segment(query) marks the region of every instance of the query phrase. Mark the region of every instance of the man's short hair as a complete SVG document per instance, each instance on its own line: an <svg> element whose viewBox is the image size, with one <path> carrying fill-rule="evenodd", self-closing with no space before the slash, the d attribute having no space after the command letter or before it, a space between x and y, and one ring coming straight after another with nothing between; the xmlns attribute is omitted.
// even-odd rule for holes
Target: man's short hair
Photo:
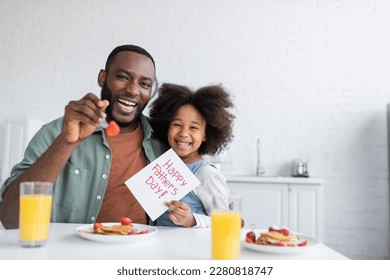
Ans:
<svg viewBox="0 0 390 280"><path fill-rule="evenodd" d="M118 53L124 51L129 51L138 53L146 56L150 58L153 64L155 71L155 62L153 58L150 53L141 47L134 45L126 44L128 45L125 45L119 46L112 50L107 59L105 66L105 71L108 72L110 66L113 60Z"/></svg>

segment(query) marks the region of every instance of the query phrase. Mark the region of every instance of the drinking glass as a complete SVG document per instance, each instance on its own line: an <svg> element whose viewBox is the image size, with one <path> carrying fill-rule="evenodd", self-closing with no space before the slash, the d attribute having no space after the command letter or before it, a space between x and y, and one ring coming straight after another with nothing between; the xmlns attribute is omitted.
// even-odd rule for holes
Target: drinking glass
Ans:
<svg viewBox="0 0 390 280"><path fill-rule="evenodd" d="M39 247L44 245L47 240L50 220L52 203L52 196L53 184L48 182L22 182L20 186L19 233L20 237L20 243L22 247Z"/></svg>
<svg viewBox="0 0 390 280"><path fill-rule="evenodd" d="M240 212L241 204L241 196L233 194L230 197L230 204L229 206L230 210L217 210L213 211L211 215L212 225L212 259L219 260L231 260L238 259L240 255L240 243L241 221L241 216Z"/></svg>

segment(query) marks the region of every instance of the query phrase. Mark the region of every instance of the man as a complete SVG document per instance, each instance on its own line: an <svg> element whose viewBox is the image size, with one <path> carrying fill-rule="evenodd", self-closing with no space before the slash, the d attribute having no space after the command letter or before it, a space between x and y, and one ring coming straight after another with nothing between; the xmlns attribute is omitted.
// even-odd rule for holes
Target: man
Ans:
<svg viewBox="0 0 390 280"><path fill-rule="evenodd" d="M11 175L4 183L0 192L3 198L0 208L0 219L5 228L17 228L19 217L19 183L25 181L46 181L54 183L53 202L51 222L87 223L119 221L120 217L127 216L137 223L147 223L148 216L124 183L128 179L165 151L163 146L152 136L153 130L142 112L151 98L152 88L155 78L155 64L151 55L145 49L132 45L123 45L114 49L108 57L105 68L98 73L98 83L101 88L101 99L90 92L78 101L71 101L65 108L64 116L43 126L33 138L26 149L25 158L12 169ZM120 128L120 134L116 136L108 136L100 126L101 117L116 121Z"/></svg>

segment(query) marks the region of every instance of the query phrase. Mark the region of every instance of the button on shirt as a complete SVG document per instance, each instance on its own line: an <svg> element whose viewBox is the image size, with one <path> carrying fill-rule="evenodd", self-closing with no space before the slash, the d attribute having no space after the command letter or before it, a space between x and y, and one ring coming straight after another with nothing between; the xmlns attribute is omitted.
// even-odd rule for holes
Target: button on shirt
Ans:
<svg viewBox="0 0 390 280"><path fill-rule="evenodd" d="M52 222L78 223L89 223L94 222L98 214L106 188L111 164L111 152L105 139L103 131L100 127L93 134L84 140L80 144L72 154L54 183L52 212L51 219ZM12 169L11 176L4 183L1 188L1 194L3 194L8 186L28 168L46 151L61 132L63 118L59 118L43 126L31 140L26 150L24 159ZM141 125L144 133L143 146L148 163L152 161L167 149L152 137L152 129L145 116L141 116Z"/></svg>

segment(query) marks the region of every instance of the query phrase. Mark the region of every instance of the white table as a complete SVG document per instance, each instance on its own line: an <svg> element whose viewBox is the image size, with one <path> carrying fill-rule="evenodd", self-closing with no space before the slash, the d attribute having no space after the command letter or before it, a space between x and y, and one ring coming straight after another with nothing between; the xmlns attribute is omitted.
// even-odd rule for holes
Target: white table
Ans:
<svg viewBox="0 0 390 280"><path fill-rule="evenodd" d="M158 233L148 239L143 240L136 243L117 244L96 242L84 239L76 234L76 228L81 224L68 224L54 223L50 225L49 238L45 246L40 248L22 248L19 244L19 230L5 230L0 224L0 260L30 260L34 259L43 260L126 260L130 259L143 260L153 259L156 260L209 260L211 256L211 228L198 228L158 227ZM242 248L241 252L240 259L245 260L253 259L278 260L346 260L347 258L321 243L303 253L288 255L262 253ZM242 237L250 230L242 229Z"/></svg>

